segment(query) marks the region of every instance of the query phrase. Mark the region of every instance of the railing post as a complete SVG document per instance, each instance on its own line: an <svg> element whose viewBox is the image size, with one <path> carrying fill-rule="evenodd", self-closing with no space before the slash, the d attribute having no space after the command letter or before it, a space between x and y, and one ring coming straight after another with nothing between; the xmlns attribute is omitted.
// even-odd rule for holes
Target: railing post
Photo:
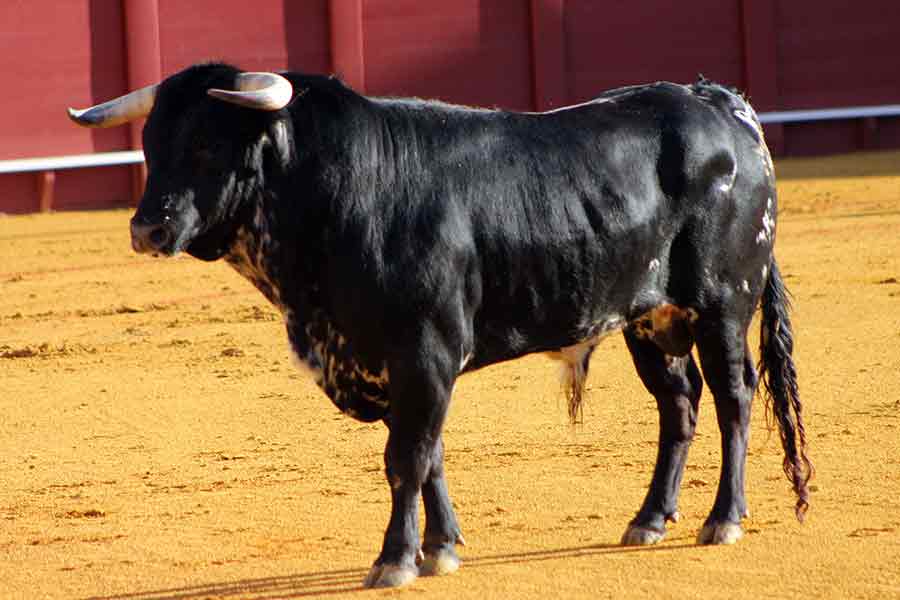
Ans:
<svg viewBox="0 0 900 600"><path fill-rule="evenodd" d="M127 82L130 90L157 83L162 79L159 16L159 0L124 0L125 37L127 61ZM146 178L146 165L140 164L132 168L133 200L135 206L142 196ZM141 139L144 119L129 123L131 149L140 149L142 145Z"/></svg>
<svg viewBox="0 0 900 600"><path fill-rule="evenodd" d="M532 97L533 110L544 111L569 104L565 55L564 6L565 0L530 0L530 13Z"/></svg>
<svg viewBox="0 0 900 600"><path fill-rule="evenodd" d="M359 93L365 93L365 61L363 39L363 9L362 0L329 0L328 5L331 61L332 69L342 80Z"/></svg>
<svg viewBox="0 0 900 600"><path fill-rule="evenodd" d="M877 148L878 140L878 120L874 117L868 117L860 119L858 127L859 129L859 147L863 150L873 150Z"/></svg>
<svg viewBox="0 0 900 600"><path fill-rule="evenodd" d="M741 19L743 39L744 79L745 89L755 109L759 112L779 109L779 94L777 84L777 23L776 0L740 0ZM770 124L765 127L767 143L773 154L781 154L784 149L784 126L780 124Z"/></svg>
<svg viewBox="0 0 900 600"><path fill-rule="evenodd" d="M46 213L51 211L53 206L55 187L55 171L51 170L37 171L38 180L37 181L39 205L39 212Z"/></svg>

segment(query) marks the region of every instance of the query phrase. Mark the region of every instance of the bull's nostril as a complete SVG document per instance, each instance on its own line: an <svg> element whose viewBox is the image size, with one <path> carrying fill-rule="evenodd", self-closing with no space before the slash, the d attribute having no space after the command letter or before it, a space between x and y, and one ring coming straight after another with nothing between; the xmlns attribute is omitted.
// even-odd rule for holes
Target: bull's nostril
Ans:
<svg viewBox="0 0 900 600"><path fill-rule="evenodd" d="M148 239L151 245L156 248L160 248L167 245L171 237L166 227L158 227L149 232Z"/></svg>

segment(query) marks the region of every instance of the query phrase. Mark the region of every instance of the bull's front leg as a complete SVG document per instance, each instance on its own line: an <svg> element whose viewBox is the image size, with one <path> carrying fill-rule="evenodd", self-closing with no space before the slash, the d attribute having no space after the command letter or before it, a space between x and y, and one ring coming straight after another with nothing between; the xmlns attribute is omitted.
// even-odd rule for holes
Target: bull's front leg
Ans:
<svg viewBox="0 0 900 600"><path fill-rule="evenodd" d="M391 490L391 515L381 551L365 581L366 587L396 587L411 583L419 574L418 561L420 554L418 514L418 500L424 491L427 523L426 528L424 574L452 573L459 565L451 542L459 541L459 534L443 475L441 432L455 375L447 361L436 355L432 346L430 356L418 356L416 361L398 361L390 373L390 416L385 419L389 432L385 453L386 476Z"/></svg>
<svg viewBox="0 0 900 600"><path fill-rule="evenodd" d="M465 545L449 495L444 475L442 438L439 437L433 451L431 470L422 488L426 520L426 524L423 547L423 559L419 572L424 575L446 575L459 569L460 562L455 550L455 545Z"/></svg>

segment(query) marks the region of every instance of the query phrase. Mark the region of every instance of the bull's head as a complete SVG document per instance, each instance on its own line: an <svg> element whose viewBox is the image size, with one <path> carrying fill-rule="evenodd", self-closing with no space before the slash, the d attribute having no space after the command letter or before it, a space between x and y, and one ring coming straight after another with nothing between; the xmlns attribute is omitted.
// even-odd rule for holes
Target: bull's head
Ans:
<svg viewBox="0 0 900 600"><path fill-rule="evenodd" d="M143 133L143 141L148 170L147 187L131 223L132 246L136 252L170 255L183 251L204 260L215 260L226 252L235 233L235 217L249 204L248 199L260 191L269 149L273 149L283 162L290 154L286 119L276 113L290 102L293 92L291 83L283 76L272 73L248 73L223 65L202 65L187 69L157 84L83 110L68 109L72 120L85 127L110 127L148 116Z"/></svg>

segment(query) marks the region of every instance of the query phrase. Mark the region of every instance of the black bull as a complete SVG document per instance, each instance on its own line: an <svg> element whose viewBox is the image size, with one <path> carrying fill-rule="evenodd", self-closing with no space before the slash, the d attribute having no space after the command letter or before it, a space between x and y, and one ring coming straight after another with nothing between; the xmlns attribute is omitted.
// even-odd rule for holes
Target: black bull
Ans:
<svg viewBox="0 0 900 600"><path fill-rule="evenodd" d="M704 378L714 398L724 456L716 498L697 541L730 544L742 535L741 520L747 514L744 480L751 402L761 376L783 442L785 471L796 493L798 518L808 506L807 481L811 475L797 390L787 296L773 253L777 199L771 161L755 113L739 95L705 80L689 86L664 83L613 90L586 104L540 114L471 109L422 100L371 98L358 95L333 78L295 74L245 74L225 64L193 66L152 87L72 115L82 125L108 126L150 113L143 136L150 178L132 224L133 246L137 251L168 255L183 251L204 260L226 259L283 312L293 353L340 409L361 420L383 420L389 431L384 459L393 504L382 550L366 581L369 586L402 585L419 575L453 572L459 564L454 546L463 542L445 482L441 432L455 380L461 373L534 352L546 352L566 364L571 417L576 419L591 351L603 335L622 329L640 378L657 401L660 417L658 457L645 501L623 535L623 544L652 544L664 537L666 522L678 519L677 499ZM759 374L748 349L747 329L759 304L762 308ZM426 511L424 541L420 542L417 507L420 496ZM270 77L281 92L266 97ZM696 345L703 377L690 351Z"/></svg>

